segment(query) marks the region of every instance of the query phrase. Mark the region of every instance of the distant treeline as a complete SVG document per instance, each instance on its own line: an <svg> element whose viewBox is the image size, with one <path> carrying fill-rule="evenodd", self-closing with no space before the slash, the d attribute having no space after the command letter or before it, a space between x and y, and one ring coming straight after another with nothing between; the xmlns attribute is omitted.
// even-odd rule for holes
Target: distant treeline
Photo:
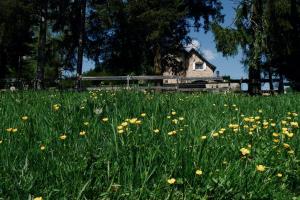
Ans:
<svg viewBox="0 0 300 200"><path fill-rule="evenodd" d="M171 66L175 69L180 66L177 60L168 56L170 54L174 55L183 50L184 46L190 43L191 39L188 35L192 29L197 31L202 30L214 32L217 49L227 56L232 56L241 48L245 54L243 62L249 69L250 86L249 91L253 93L259 92L260 78L263 74L285 77L293 83L299 80L299 73L295 73L299 54L299 24L300 8L298 0L242 0L236 4L236 17L231 27L223 27L222 1L217 0L93 0L0 0L0 79L13 77L18 79L35 80L37 88L44 87L44 80L55 80L59 78L63 71L75 72L79 78L82 73L83 58L91 59L96 65L96 69L89 73L97 73L121 75L128 74L161 74L165 66Z"/></svg>

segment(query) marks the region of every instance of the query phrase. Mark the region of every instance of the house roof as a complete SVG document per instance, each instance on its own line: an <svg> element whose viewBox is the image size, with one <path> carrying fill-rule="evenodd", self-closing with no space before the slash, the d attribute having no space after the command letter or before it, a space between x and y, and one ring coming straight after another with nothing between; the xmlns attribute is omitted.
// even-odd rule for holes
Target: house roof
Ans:
<svg viewBox="0 0 300 200"><path fill-rule="evenodd" d="M189 51L186 51L186 52L190 57L192 54L196 54L201 60L203 60L206 64L207 65L214 71L216 70L216 66L212 64L205 58L204 57L203 55L198 52L198 51L193 48Z"/></svg>

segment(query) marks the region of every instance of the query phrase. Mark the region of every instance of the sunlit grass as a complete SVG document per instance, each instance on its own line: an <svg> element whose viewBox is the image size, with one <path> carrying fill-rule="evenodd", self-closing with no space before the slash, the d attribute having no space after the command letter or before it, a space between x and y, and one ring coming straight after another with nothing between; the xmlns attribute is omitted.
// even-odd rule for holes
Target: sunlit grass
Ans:
<svg viewBox="0 0 300 200"><path fill-rule="evenodd" d="M118 92L89 92L82 93L60 92L36 92L0 93L0 156L1 161L0 186L0 197L4 199L25 199L39 197L46 199L208 199L289 199L300 196L300 163L299 159L300 147L299 125L300 95L296 94L270 97L252 97L230 94L149 93L130 91Z"/></svg>

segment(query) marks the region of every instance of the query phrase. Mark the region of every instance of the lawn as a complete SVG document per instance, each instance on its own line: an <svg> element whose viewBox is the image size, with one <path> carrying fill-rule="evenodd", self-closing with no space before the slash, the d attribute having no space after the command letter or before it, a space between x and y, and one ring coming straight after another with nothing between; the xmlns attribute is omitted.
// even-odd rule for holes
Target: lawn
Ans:
<svg viewBox="0 0 300 200"><path fill-rule="evenodd" d="M238 94L158 93L130 91L108 92L99 91L78 93L74 92L0 92L0 199L70 199L294 199L300 199L300 133L299 128L300 94L291 94L268 97L252 97Z"/></svg>

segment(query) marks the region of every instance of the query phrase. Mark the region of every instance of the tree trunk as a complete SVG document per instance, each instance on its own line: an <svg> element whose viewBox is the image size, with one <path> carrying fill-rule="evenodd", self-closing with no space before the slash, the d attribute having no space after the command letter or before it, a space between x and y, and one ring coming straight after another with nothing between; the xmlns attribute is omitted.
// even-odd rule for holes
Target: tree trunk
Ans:
<svg viewBox="0 0 300 200"><path fill-rule="evenodd" d="M280 94L284 93L284 78L282 73L280 73L279 76L280 76L279 81L278 91Z"/></svg>
<svg viewBox="0 0 300 200"><path fill-rule="evenodd" d="M6 76L6 56L4 52L3 53L3 49L0 49L0 79L4 79ZM2 48L1 46L0 48Z"/></svg>
<svg viewBox="0 0 300 200"><path fill-rule="evenodd" d="M154 51L154 74L157 75L162 75L161 62L161 55L160 46L161 45L157 44ZM161 80L156 80L155 83L156 86L161 86L163 81Z"/></svg>
<svg viewBox="0 0 300 200"><path fill-rule="evenodd" d="M157 75L161 75L162 71L161 73L161 57L160 46L158 43L155 48L154 65L154 74Z"/></svg>
<svg viewBox="0 0 300 200"><path fill-rule="evenodd" d="M76 86L79 91L81 88L82 66L83 68L83 57L85 42L85 24L86 12L86 8L87 0L80 0L80 20L79 24L80 28L78 45L78 49L77 68L77 82Z"/></svg>
<svg viewBox="0 0 300 200"><path fill-rule="evenodd" d="M48 7L48 0L44 0L42 1L41 2L40 21L39 35L38 50L37 66L36 77L36 81L35 85L36 89L40 89L44 88L44 73L46 62L46 47L47 31L47 27Z"/></svg>
<svg viewBox="0 0 300 200"><path fill-rule="evenodd" d="M261 94L261 89L260 72L260 68L257 66L250 66L249 69L249 79L248 88L248 92L250 95L254 95Z"/></svg>
<svg viewBox="0 0 300 200"><path fill-rule="evenodd" d="M272 69L270 66L268 69L269 78L269 82L270 90L271 94L274 94L274 90L273 79L273 74Z"/></svg>

